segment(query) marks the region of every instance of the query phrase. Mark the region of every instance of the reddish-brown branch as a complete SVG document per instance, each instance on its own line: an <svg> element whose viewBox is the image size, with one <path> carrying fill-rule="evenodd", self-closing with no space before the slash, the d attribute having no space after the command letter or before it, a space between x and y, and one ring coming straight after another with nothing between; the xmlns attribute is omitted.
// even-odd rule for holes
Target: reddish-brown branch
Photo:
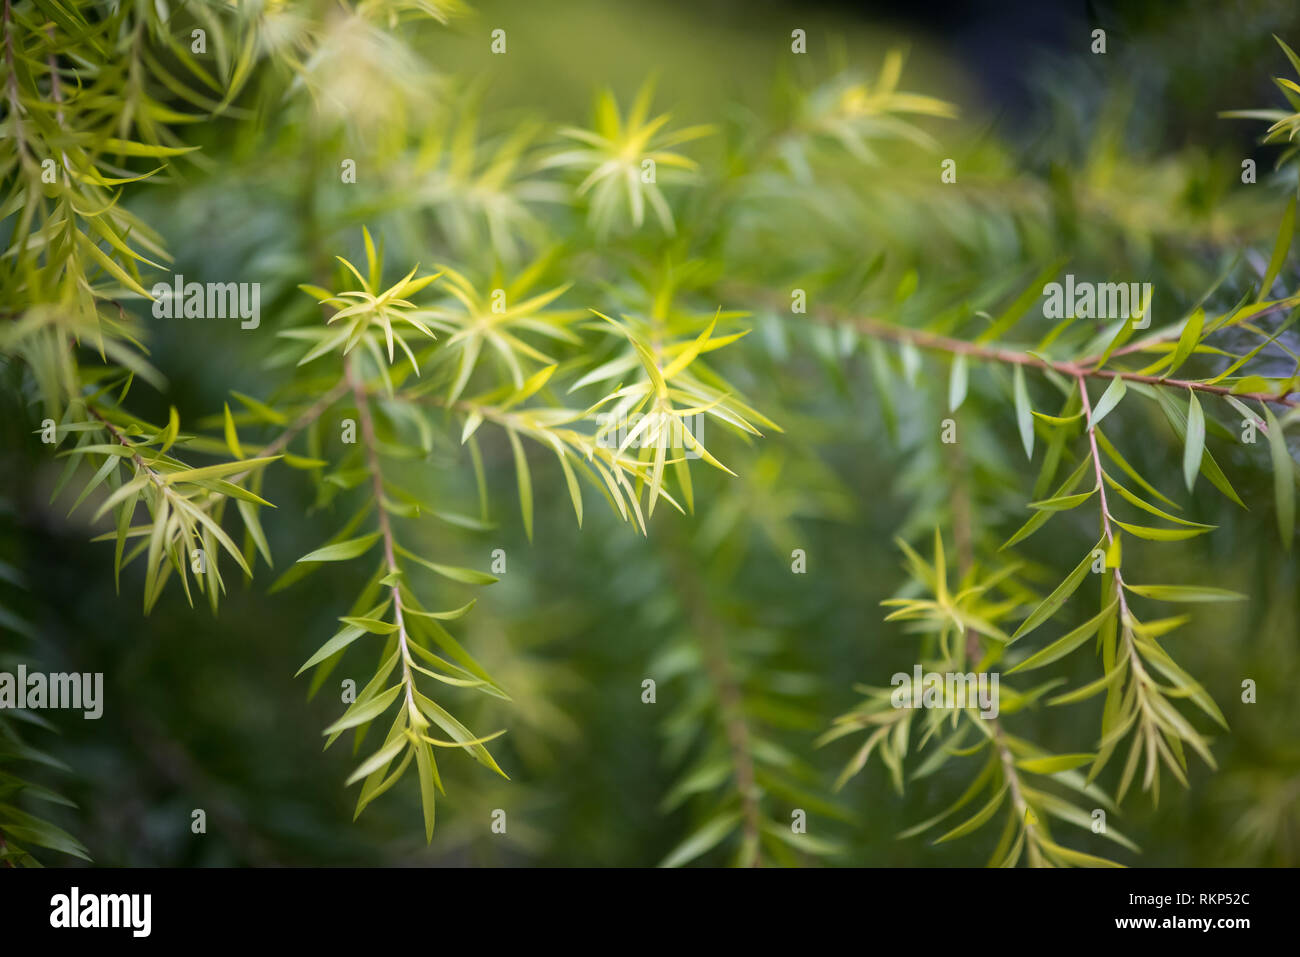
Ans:
<svg viewBox="0 0 1300 957"><path fill-rule="evenodd" d="M352 357L344 359L345 381L356 402L368 469L371 475L385 562L390 574L399 571L395 556L395 541L388 512L384 505L383 476L378 454L378 445L366 390ZM406 700L412 714L418 713L413 698L414 680L412 674L407 632L405 628L399 583L394 582L391 587L391 598L394 609L394 617L401 654Z"/></svg>
<svg viewBox="0 0 1300 957"><path fill-rule="evenodd" d="M1087 368L1090 359L1077 362L1050 360L1013 350L986 346L951 337L900 326L868 317L849 317L845 320L872 337L910 343L919 348L1056 372L1074 378L1122 379L1126 381L1220 395L1232 395L1242 400L1254 399L1291 408L1300 404L1288 397L1290 393L1281 395L1259 392L1235 392L1229 387L1200 382L1112 369Z"/></svg>
<svg viewBox="0 0 1300 957"><path fill-rule="evenodd" d="M1090 445L1090 454L1093 461L1100 501L1101 522L1106 540L1109 544L1115 539L1106 495L1102 465L1096 440L1092 409L1087 391L1085 378L1080 375L1077 379L1083 408L1086 418L1086 424ZM1128 634L1128 621L1130 617L1126 599L1125 586L1120 567L1116 565L1113 569L1113 573L1123 633ZM1131 641L1126 641L1128 654L1135 674L1144 674L1144 670Z"/></svg>
<svg viewBox="0 0 1300 957"><path fill-rule="evenodd" d="M1242 400L1254 400L1291 408L1300 406L1300 402L1289 398L1290 392L1279 394L1256 392L1234 393L1231 387L1120 370L1095 368L1103 356L1090 356L1075 361L1051 360L1015 350L981 344L895 324L872 317L845 314L830 306L809 313L814 320L825 323L846 323L873 338L909 344L922 349L1056 372L1071 378L1123 379L1128 382L1183 389L1215 395L1231 395ZM1154 336L1115 350L1110 357L1130 354L1164 340L1164 336ZM755 298L753 287L729 286L724 290L741 298ZM1263 315L1288 307L1280 303L1256 314Z"/></svg>

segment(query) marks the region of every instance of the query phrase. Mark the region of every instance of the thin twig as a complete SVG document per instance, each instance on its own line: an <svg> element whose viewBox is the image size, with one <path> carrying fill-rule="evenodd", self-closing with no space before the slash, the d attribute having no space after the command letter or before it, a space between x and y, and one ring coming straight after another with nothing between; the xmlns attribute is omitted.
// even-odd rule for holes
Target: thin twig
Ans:
<svg viewBox="0 0 1300 957"><path fill-rule="evenodd" d="M743 696L729 665L725 638L718 631L717 624L708 608L707 596L701 590L697 571L685 566L679 555L674 553L673 566L678 586L685 600L687 611L703 648L706 670L718 696L730 758L740 799L745 840L755 848L747 866L762 867L759 841L761 834L761 815L756 796L756 784L750 733L744 710Z"/></svg>
<svg viewBox="0 0 1300 957"><path fill-rule="evenodd" d="M984 346L963 340L900 326L869 317L850 317L845 320L870 336L898 342L908 342L919 348L1053 371L1074 378L1122 379L1126 381L1220 395L1231 395L1241 400L1252 399L1292 408L1300 403L1287 397L1290 393L1278 395L1260 392L1234 392L1232 388L1191 380L1177 379L1122 370L1091 368L1086 367L1087 359L1076 362L1047 359L1014 350Z"/></svg>
<svg viewBox="0 0 1300 957"><path fill-rule="evenodd" d="M344 359L347 384L353 395L357 405L368 469L371 475L385 562L390 574L400 571L395 559L395 542L390 520L384 505L383 478L378 454L376 434L365 388L352 357ZM408 638L404 622L399 583L393 582L391 592L402 662L406 701L412 715L419 713L412 697L415 685L411 669L411 658L408 646Z"/></svg>
<svg viewBox="0 0 1300 957"><path fill-rule="evenodd" d="M1219 395L1230 395L1242 400L1251 399L1290 408L1300 407L1300 401L1287 398L1291 393L1274 394L1262 392L1234 392L1232 388L1193 380L1177 379L1122 370L1095 368L1100 356L1091 356L1074 361L1052 360L1015 350L985 345L895 324L869 316L844 315L829 306L809 313L816 321L829 324L846 323L873 338L909 344L922 349L1056 372L1071 378L1121 379L1131 382ZM1112 356L1136 351L1162 339L1155 337L1116 351ZM752 290L736 290L743 295L752 294Z"/></svg>

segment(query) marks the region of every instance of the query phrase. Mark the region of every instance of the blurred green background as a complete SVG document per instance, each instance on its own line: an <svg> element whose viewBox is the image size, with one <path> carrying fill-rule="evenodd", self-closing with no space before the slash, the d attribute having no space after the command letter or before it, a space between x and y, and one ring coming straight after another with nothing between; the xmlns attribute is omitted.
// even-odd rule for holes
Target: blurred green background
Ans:
<svg viewBox="0 0 1300 957"><path fill-rule="evenodd" d="M851 746L811 747L831 718L855 704L854 682L881 684L917 660L912 639L882 621L880 603L904 581L892 536L916 534L944 512L926 485L943 467L932 441L941 397L920 391L900 398L893 440L860 352L842 364L824 362L812 330L778 330L760 304L739 302L760 329L735 347L729 374L787 431L748 448L728 440L720 453L740 477L702 476L697 493L711 514L658 513L645 539L593 501L579 532L553 462L535 469L540 507L533 543L523 536L505 443L486 446L496 531L427 530L439 560L482 568L504 547L510 565L456 632L515 700L467 700L471 728L511 728L496 751L509 783L452 753L441 765L448 788L431 848L424 845L415 780L408 778L353 824L354 790L341 786L356 761L343 744L321 754L321 730L340 709L328 691L306 704L307 679L292 674L330 632L355 589L355 571L340 565L268 598L271 575L236 584L216 618L171 588L147 620L140 613L138 568L113 592L110 544L91 544L85 509L66 520L67 501L47 504L59 468L32 435L35 412L4 398L2 467L9 510L0 529L0 557L23 571L24 588L4 586L3 601L35 626L21 656L52 670L103 671L107 704L98 722L52 714L60 733L40 742L73 770L45 776L81 805L52 815L106 865L654 865L691 829L692 807L661 808L685 761L664 745L675 721L687 721L704 662L678 653L703 633L721 634L740 674L776 684L753 697L753 719L826 807L774 794L775 818L808 806L811 833L845 845L827 864L905 866L982 865L997 834L939 847L894 835L954 800L969 772L950 766L897 795L874 763L836 796L828 792ZM648 73L659 75L657 101L678 123L738 123L769 108L780 75L826 77L842 64L873 73L888 48L911 48L903 86L959 103L961 121L936 133L962 166L956 197L866 172L855 202L869 230L844 237L845 255L867 261L886 248L893 276L913 265L941 293L1065 249L1084 270L1158 277L1167 320L1196 298L1243 242L1268 250L1287 183L1271 183L1257 125L1217 119L1217 110L1277 105L1270 78L1286 67L1269 33L1300 40L1300 12L1293 3L1007 4L539 3L478 1L476 17L420 39L436 69L481 81L483 121L503 130L530 113L557 123L583 123L599 86L629 100ZM1248 446L1216 452L1251 511L1232 510L1201 482L1188 513L1220 530L1175 548L1136 542L1127 556L1155 581L1200 581L1248 592L1250 604L1207 608L1171 642L1182 665L1204 681L1233 728L1214 742L1219 771L1193 764L1188 791L1167 782L1158 807L1133 793L1115 823L1144 849L1128 865L1292 865L1300 859L1300 732L1297 563L1276 544L1267 456ZM369 216L322 201L323 218L303 218L298 190L305 172L335 159L306 154L298 131L264 115L274 149L251 145L225 120L192 131L214 166L132 195L133 208L167 235L181 274L285 276L263 294L263 336L198 322L151 325L154 360L170 377L168 396L134 396L146 416L176 405L187 423L218 412L232 389L260 397L275 389L275 374L259 370L272 331L314 307L295 290L310 248L356 254L360 221L418 262L436 260L382 209ZM1007 414L991 414L969 433L1003 469L985 476L977 507L980 534L1004 538L1021 520L1014 504L1031 482ZM295 473L280 471L263 493L281 509L264 520L279 570L332 534L349 511L312 510L312 493ZM1060 751L1090 750L1097 720L1092 706L1017 714L1016 733ZM1138 468L1177 483L1179 455L1162 422L1130 412L1116 438ZM1067 519L1027 550L1051 569L1071 567L1090 530ZM767 236L759 229L722 243L749 256L775 248L796 264L800 235ZM445 500L473 505L472 483L435 472L449 449L420 464ZM603 308L600 284L580 276L570 301ZM1257 157L1262 181L1252 192L1236 185L1240 158ZM808 30L808 60L791 65L788 35ZM1088 54L1089 30L1109 29L1107 57ZM510 52L491 57L486 35L505 28ZM791 548L808 551L808 574L790 575ZM641 681L658 675L658 703L642 704ZM1240 703L1242 679L1258 682L1258 704ZM207 811L207 834L190 834L193 808ZM691 154L720 162L723 137ZM506 835L488 829L496 808L508 812ZM1229 306L1245 287L1228 283L1215 300ZM1080 848L1106 854L1106 846L1083 833Z"/></svg>

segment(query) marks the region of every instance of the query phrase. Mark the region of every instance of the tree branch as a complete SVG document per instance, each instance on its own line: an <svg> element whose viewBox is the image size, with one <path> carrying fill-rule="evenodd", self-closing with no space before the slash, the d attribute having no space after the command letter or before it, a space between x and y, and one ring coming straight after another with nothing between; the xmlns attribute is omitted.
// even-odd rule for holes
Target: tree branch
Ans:
<svg viewBox="0 0 1300 957"><path fill-rule="evenodd" d="M390 518L384 506L383 477L378 455L376 434L365 388L352 357L345 357L345 382L351 391L357 405L368 469L371 473L373 492L378 513L378 523L382 538L384 558L390 574L399 571L395 558L395 543ZM404 622L399 584L395 582L390 588L401 655L406 700L411 716L420 714L413 698L415 684L411 670L411 658L408 646L408 637Z"/></svg>
<svg viewBox="0 0 1300 957"><path fill-rule="evenodd" d="M1056 372L1072 378L1122 379L1126 381L1218 395L1231 395L1244 401L1252 399L1289 408L1300 407L1300 401L1289 399L1291 392L1276 395L1260 392L1234 392L1231 387L1127 371L1092 367L1102 357L1092 356L1075 361L1051 360L1014 350L983 345L965 340L902 326L872 317L843 315L829 306L809 313L815 320L826 324L847 323L872 338L910 344L921 349ZM1130 354L1156 342L1162 341L1162 337L1154 337L1115 351L1114 355ZM752 295L752 289L740 293Z"/></svg>

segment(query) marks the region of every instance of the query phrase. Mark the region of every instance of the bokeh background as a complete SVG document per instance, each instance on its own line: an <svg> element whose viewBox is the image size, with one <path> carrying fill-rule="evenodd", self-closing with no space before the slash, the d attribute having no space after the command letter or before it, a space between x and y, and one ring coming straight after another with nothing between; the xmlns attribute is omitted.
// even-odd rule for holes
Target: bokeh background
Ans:
<svg viewBox="0 0 1300 957"><path fill-rule="evenodd" d="M704 476L696 495L711 506L692 519L661 509L645 538L590 500L584 529L576 529L557 469L536 467L539 507L534 541L524 539L505 443L487 446L495 530L429 529L427 543L449 562L485 568L495 547L510 556L504 581L485 591L458 633L515 700L468 701L471 728L511 728L496 751L509 783L452 754L441 763L448 790L432 845L425 847L413 775L352 823L354 793L341 785L356 762L343 745L322 754L320 731L339 710L328 694L306 702L307 679L292 676L346 611L356 569L329 566L301 585L267 596L272 575L234 586L216 618L171 588L148 619L140 613L138 569L114 593L110 545L88 541L98 531L48 499L59 469L32 435L34 412L4 398L0 467L10 510L0 525L0 557L21 571L21 587L3 582L4 603L33 627L4 639L47 670L103 671L107 705L99 722L58 715L40 744L72 769L44 775L81 806L50 812L105 865L655 865L696 823L689 800L667 809L664 800L691 756L679 744L716 648L755 693L748 706L767 746L784 749L802 793L773 796L778 816L806 807L813 834L842 846L826 865L942 866L983 864L996 833L940 847L894 835L951 802L968 781L952 766L896 794L875 764L834 795L829 788L854 745L812 746L831 718L855 704L854 682L881 684L917 660L911 638L882 622L879 604L904 581L892 536L926 529L945 507L929 491L943 463L932 440L939 396L902 390L887 415L859 354L839 362L813 332L780 326L755 303L728 303L755 311L758 332L740 343L732 377L787 430L754 446L722 445L739 478ZM1218 119L1218 110L1278 105L1270 78L1287 67L1270 34L1300 42L1300 9L1288 2L1056 4L1040 3L515 2L477 1L475 17L419 39L437 70L473 79L484 123L503 131L535 114L555 123L583 123L599 86L629 98L651 72L677 123L739 123L767 109L782 74L826 76L843 64L873 73L888 48L910 49L904 86L958 103L962 117L940 134L962 169L960 189L945 194L892 168L863 172L843 255L866 261L888 248L891 271L917 266L936 301L976 276L1068 250L1080 267L1154 276L1170 294L1156 317L1171 321L1242 247L1268 250L1288 184L1268 178L1275 150L1258 147L1259 125ZM1218 771L1194 764L1187 791L1167 783L1158 806L1131 794L1115 823L1144 849L1128 865L1295 865L1300 857L1300 609L1296 561L1277 544L1265 447L1225 447L1220 459L1251 511L1232 510L1202 482L1188 508L1219 531L1173 548L1142 542L1127 556L1161 581L1201 581L1250 593L1250 604L1205 608L1172 642L1182 664L1205 683L1233 727L1214 742ZM356 254L361 221L421 262L438 258L388 210L322 204L308 217L298 203L301 180L334 156L313 155L292 125L255 138L225 119L191 131L213 162L178 182L132 193L133 209L167 235L181 274L297 276L263 291L263 330L285 326L314 306L293 289L315 248ZM231 389L261 397L276 388L275 373L261 370L268 338L196 321L151 326L151 346L172 387L166 396L136 395L142 414L164 417L169 402L191 423L220 410ZM279 570L318 544L340 524L293 472L277 472L263 493L281 508L265 522ZM1003 449L977 504L983 534L1005 537L1020 521L1010 503L1032 483L1005 410L971 426L972 441ZM1092 709L1038 709L1016 717L1017 733L1061 751L1090 750L1096 722ZM1111 427L1136 466L1177 486L1179 449L1140 411ZM1089 531L1063 524L1028 550L1048 568L1071 567ZM442 477L438 451L423 467L447 501L473 502L471 477ZM727 240L747 252L802 242L798 232L774 239L758 230ZM791 66L789 32L798 26L811 38L808 60ZM1236 172L1246 156L1259 160L1261 184L1241 188ZM505 28L510 52L491 57L485 35ZM1092 27L1108 29L1107 56L1088 53ZM600 308L599 284L578 285L574 298ZM808 551L808 574L790 574L790 549ZM1215 294L1225 308L1246 288L1236 279ZM1240 703L1241 679L1258 681L1258 704ZM208 833L190 834L191 809L206 809ZM641 681L658 678L658 703L642 704ZM508 811L506 835L488 830L494 808ZM1079 847L1111 853L1085 833Z"/></svg>

